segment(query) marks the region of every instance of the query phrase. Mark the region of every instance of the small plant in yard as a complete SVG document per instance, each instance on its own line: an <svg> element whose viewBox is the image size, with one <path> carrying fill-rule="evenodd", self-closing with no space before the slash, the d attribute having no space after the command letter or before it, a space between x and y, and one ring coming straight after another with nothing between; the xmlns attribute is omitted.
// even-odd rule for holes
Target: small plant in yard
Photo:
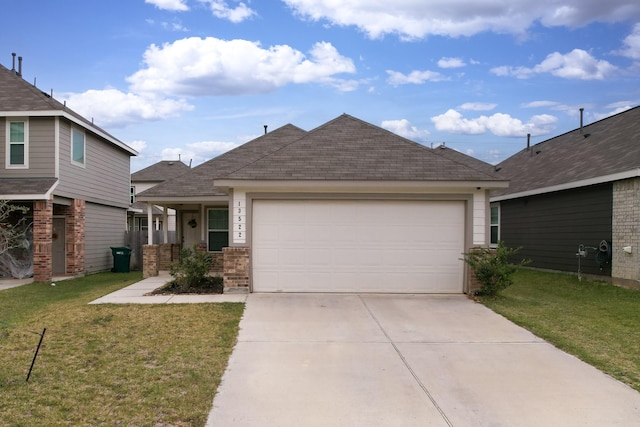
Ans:
<svg viewBox="0 0 640 427"><path fill-rule="evenodd" d="M172 263L170 267L170 273L175 280L166 287L162 288L163 291L183 293L200 293L207 292L222 293L222 278L209 276L212 259L211 255L205 252L201 252L195 251L189 248L184 248L181 252L181 260L177 263Z"/></svg>
<svg viewBox="0 0 640 427"><path fill-rule="evenodd" d="M519 264L513 264L509 260L519 252L521 248L509 248L505 246L503 242L499 242L495 249L485 248L477 248L470 252L464 254L464 260L473 270L476 278L481 286L478 294L486 296L495 296L502 290L513 284L513 275L516 271L518 266L529 262L523 259Z"/></svg>

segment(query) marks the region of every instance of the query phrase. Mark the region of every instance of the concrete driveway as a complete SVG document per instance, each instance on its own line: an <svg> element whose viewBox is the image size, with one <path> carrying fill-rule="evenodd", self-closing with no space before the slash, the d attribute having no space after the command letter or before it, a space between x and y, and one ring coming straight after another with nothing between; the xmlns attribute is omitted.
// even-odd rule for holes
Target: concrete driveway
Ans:
<svg viewBox="0 0 640 427"><path fill-rule="evenodd" d="M640 394L592 367L561 351L484 307L461 296L295 294L251 294L248 298L239 338L215 399L207 426L605 426L640 426Z"/></svg>

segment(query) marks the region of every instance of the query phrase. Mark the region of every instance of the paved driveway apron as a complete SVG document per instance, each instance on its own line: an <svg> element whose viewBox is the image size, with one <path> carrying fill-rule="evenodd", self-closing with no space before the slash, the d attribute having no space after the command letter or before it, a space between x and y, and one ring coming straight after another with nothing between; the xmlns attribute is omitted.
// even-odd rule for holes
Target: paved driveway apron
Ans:
<svg viewBox="0 0 640 427"><path fill-rule="evenodd" d="M579 360L566 354L486 308L461 296L298 294L250 294L239 337L209 417L207 426L514 426L640 426L640 394Z"/></svg>

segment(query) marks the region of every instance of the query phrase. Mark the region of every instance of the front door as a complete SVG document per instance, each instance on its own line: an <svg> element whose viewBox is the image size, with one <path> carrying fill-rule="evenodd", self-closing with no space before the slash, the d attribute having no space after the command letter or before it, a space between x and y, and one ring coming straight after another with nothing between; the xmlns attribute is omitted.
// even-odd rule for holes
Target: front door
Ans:
<svg viewBox="0 0 640 427"><path fill-rule="evenodd" d="M200 231L202 226L199 213L194 211L195 212L182 212L182 248L189 248L193 249L194 245L201 242Z"/></svg>
<svg viewBox="0 0 640 427"><path fill-rule="evenodd" d="M52 245L52 275L62 275L66 274L66 225L65 218L53 218Z"/></svg>

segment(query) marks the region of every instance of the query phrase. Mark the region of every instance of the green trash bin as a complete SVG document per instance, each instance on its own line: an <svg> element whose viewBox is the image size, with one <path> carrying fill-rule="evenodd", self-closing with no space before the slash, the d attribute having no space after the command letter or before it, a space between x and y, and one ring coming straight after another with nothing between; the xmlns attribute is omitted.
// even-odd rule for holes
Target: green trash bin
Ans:
<svg viewBox="0 0 640 427"><path fill-rule="evenodd" d="M111 247L112 253L114 260L114 266L111 272L121 272L123 273L130 272L130 263L131 249L127 247Z"/></svg>

